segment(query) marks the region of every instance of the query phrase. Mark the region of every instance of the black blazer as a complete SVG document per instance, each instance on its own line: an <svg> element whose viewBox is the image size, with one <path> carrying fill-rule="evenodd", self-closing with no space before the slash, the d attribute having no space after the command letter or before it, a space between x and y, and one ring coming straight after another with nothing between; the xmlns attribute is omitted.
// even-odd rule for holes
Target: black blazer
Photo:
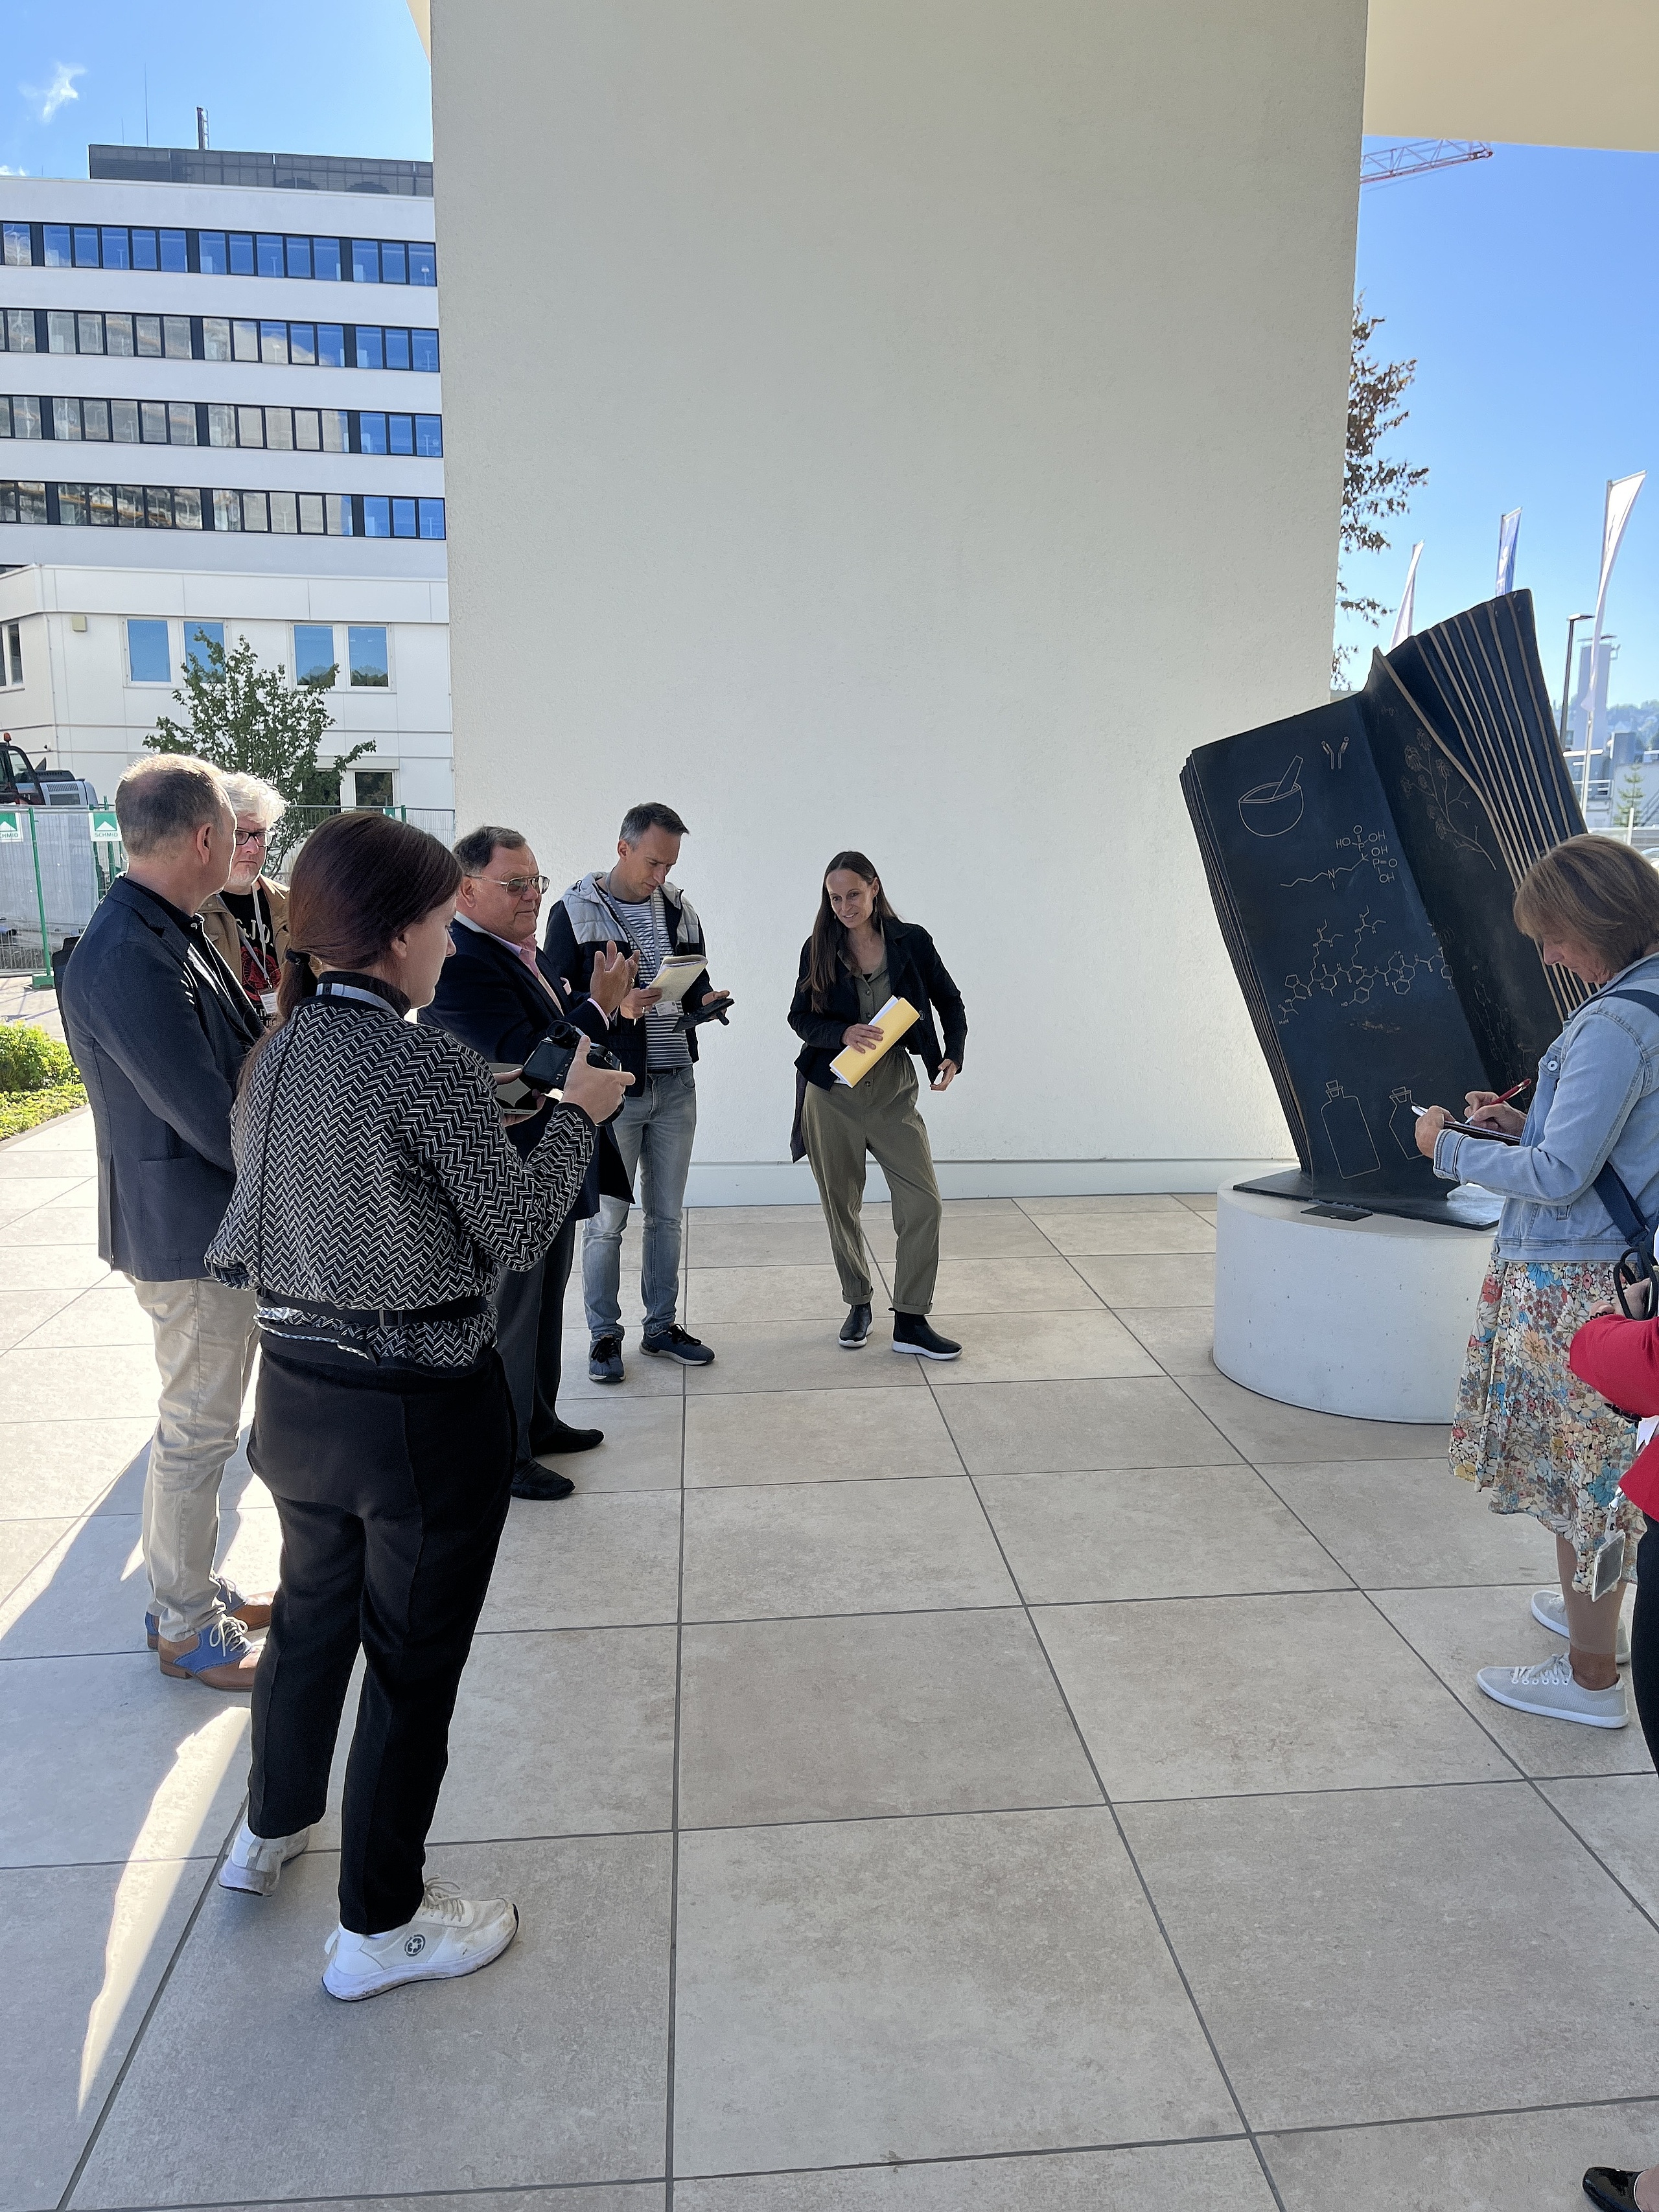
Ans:
<svg viewBox="0 0 1659 2212"><path fill-rule="evenodd" d="M937 1076L941 1060L948 1056L959 1069L963 1066L968 1023L961 994L937 952L930 934L920 925L894 921L884 923L890 992L916 1007L920 1018L902 1041L905 1048L922 1060L931 1080ZM843 1030L860 1019L856 984L851 971L839 963L825 1013L812 1011L809 982L810 938L801 952L797 986L787 1020L804 1043L794 1066L805 1080L829 1090L835 1083L830 1061L843 1048ZM934 1019L935 1008L945 1035L942 1051Z"/></svg>
<svg viewBox="0 0 1659 2212"><path fill-rule="evenodd" d="M112 1266L142 1281L204 1279L204 1254L223 1217L235 1182L228 1117L240 1064L264 1031L263 1018L196 923L186 932L158 901L121 876L96 908L64 971L61 1007L68 1042L87 1091L94 1117L98 1163L100 1255Z"/></svg>
<svg viewBox="0 0 1659 2212"><path fill-rule="evenodd" d="M444 963L434 1000L416 1017L420 1022L447 1030L489 1061L520 1065L561 1013L602 1045L609 1042L605 1018L589 997L568 1005L544 954L537 953L538 969L547 988L541 988L523 963L503 943L458 921L451 933L455 950ZM599 1194L632 1200L631 1187L608 1127L603 1130L571 1218L580 1219L597 1212ZM527 1154L539 1141L546 1124L540 1116L509 1127L507 1137L521 1154Z"/></svg>

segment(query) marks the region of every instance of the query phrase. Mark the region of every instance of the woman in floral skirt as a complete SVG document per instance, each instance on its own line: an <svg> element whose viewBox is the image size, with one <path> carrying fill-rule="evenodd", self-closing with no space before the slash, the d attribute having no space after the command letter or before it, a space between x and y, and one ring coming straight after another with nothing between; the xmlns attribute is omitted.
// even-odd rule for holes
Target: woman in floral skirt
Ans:
<svg viewBox="0 0 1659 2212"><path fill-rule="evenodd" d="M1625 1581L1632 1578L1643 1517L1618 1486L1634 1455L1635 1425L1570 1371L1567 1353L1577 1329L1614 1298L1613 1267L1628 1243L1592 1186L1609 1162L1646 1222L1659 1215L1659 873L1632 848L1601 837L1569 839L1528 869L1513 902L1516 925L1538 944L1543 961L1578 975L1593 991L1542 1058L1531 1109L1524 1116L1486 1091L1468 1093L1468 1120L1520 1139L1515 1144L1459 1134L1439 1106L1420 1116L1416 1140L1443 1180L1474 1182L1504 1196L1504 1205L1459 1389L1449 1447L1452 1471L1489 1492L1493 1511L1531 1514L1555 1533L1560 1588L1534 1594L1532 1613L1568 1645L1543 1665L1486 1667L1476 1679L1487 1697L1523 1711L1601 1728L1624 1728L1629 1717L1617 1664L1627 1653L1620 1621Z"/></svg>

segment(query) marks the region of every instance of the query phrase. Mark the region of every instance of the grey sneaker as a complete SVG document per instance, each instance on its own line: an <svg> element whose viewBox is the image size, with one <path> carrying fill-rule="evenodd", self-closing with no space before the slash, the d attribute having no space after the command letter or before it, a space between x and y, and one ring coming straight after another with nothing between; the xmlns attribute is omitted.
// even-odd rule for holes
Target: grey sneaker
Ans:
<svg viewBox="0 0 1659 2212"><path fill-rule="evenodd" d="M1603 1729L1622 1729L1629 1723L1623 1683L1604 1691L1588 1691L1577 1684L1572 1674L1569 1655L1564 1650L1540 1665L1515 1668L1488 1668L1477 1673L1477 1684L1486 1696L1512 1709Z"/></svg>
<svg viewBox="0 0 1659 2212"><path fill-rule="evenodd" d="M714 1363L714 1356L713 1351L677 1323L657 1334L641 1335L641 1350L650 1355L667 1358L686 1366L701 1366Z"/></svg>
<svg viewBox="0 0 1659 2212"><path fill-rule="evenodd" d="M608 1335L593 1341L591 1347L588 1370L590 1380L602 1383L621 1383L624 1376L621 1339L613 1335Z"/></svg>
<svg viewBox="0 0 1659 2212"><path fill-rule="evenodd" d="M1565 1639L1569 1634L1564 1599L1558 1586L1553 1589L1540 1589L1534 1593L1531 1605L1532 1615L1540 1625ZM1615 1662L1620 1666L1628 1665L1630 1659L1630 1644L1627 1617L1621 1613L1615 1644Z"/></svg>
<svg viewBox="0 0 1659 2212"><path fill-rule="evenodd" d="M264 1838L254 1835L245 1818L218 1876L219 1885L231 1890L268 1897L276 1890L284 1864L307 1850L310 1829L284 1838Z"/></svg>
<svg viewBox="0 0 1659 2212"><path fill-rule="evenodd" d="M488 1966L511 1945L520 1928L516 1905L504 1899L463 1900L447 1881L428 1881L422 1905L408 1923L378 1936L363 1936L337 1927L324 1946L329 1961L323 1976L324 1988L333 1996L347 2002L371 1997L403 1983L462 1977Z"/></svg>

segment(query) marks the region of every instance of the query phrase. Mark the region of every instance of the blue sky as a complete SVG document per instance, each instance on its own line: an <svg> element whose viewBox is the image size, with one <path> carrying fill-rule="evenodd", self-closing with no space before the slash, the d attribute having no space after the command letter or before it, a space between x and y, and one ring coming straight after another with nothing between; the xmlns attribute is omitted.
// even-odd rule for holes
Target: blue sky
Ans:
<svg viewBox="0 0 1659 2212"><path fill-rule="evenodd" d="M1605 480L1653 466L1620 552L1607 617L1621 642L1611 691L1617 701L1659 698L1659 156L1499 146L1492 160L1368 189L1362 194L1357 278L1370 310L1387 318L1377 343L1392 357L1418 357L1410 417L1395 448L1431 471L1388 553L1352 564L1351 581L1393 608L1414 538L1425 541L1415 602L1420 625L1489 595L1500 513L1523 507L1517 579L1536 594L1546 672L1558 683L1567 615L1594 604ZM151 143L193 143L195 105L210 108L213 143L227 147L429 157L429 86L424 57L403 0L291 0L276 14L212 0L10 0L0 108L0 166L38 174L83 175L88 141L144 141L146 72ZM1379 632L1349 623L1340 633L1360 670Z"/></svg>

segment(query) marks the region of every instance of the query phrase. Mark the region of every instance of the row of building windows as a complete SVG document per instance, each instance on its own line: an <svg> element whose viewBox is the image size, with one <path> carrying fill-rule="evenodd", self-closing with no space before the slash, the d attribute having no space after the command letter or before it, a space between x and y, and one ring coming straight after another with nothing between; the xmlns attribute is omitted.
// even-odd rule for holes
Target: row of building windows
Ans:
<svg viewBox="0 0 1659 2212"><path fill-rule="evenodd" d="M390 689L392 680L388 632L384 625L338 625L310 623L293 625L293 670L295 681L320 689L334 689L343 671L350 688ZM134 683L172 683L174 671L170 623L167 618L127 618L125 624L129 679ZM187 618L183 622L184 647L179 671L193 665L211 673L213 659L209 645L225 650L225 623ZM337 646L337 633L343 631L346 641L343 657Z"/></svg>
<svg viewBox="0 0 1659 2212"><path fill-rule="evenodd" d="M445 501L430 498L19 481L0 483L0 522L74 526L169 528L294 535L441 539L446 536Z"/></svg>
<svg viewBox="0 0 1659 2212"><path fill-rule="evenodd" d="M434 414L247 405L225 403L0 395L0 439L38 439L435 458L442 457L441 417Z"/></svg>
<svg viewBox="0 0 1659 2212"><path fill-rule="evenodd" d="M431 242L354 239L218 230L8 222L0 227L0 249L6 266L96 268L436 286L435 247Z"/></svg>
<svg viewBox="0 0 1659 2212"><path fill-rule="evenodd" d="M0 349L20 354L57 354L401 369L436 373L440 364L436 330L292 322L282 320L21 308L0 309Z"/></svg>

